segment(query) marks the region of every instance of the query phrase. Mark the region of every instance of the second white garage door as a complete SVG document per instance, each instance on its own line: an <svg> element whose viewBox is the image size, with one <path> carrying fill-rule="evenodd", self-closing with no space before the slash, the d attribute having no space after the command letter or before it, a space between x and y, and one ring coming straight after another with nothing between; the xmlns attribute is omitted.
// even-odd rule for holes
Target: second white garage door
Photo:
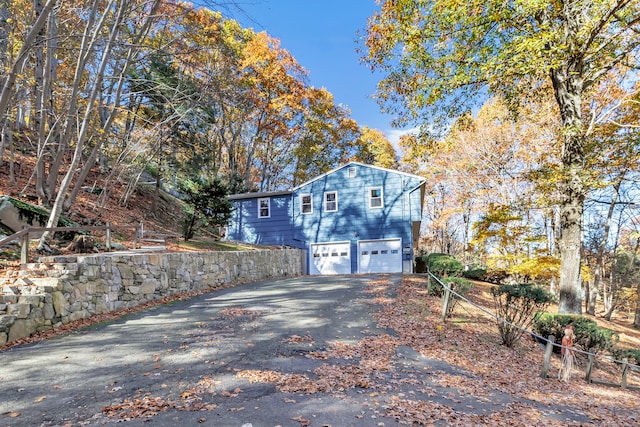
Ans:
<svg viewBox="0 0 640 427"><path fill-rule="evenodd" d="M311 275L322 274L322 275L331 274L351 274L350 242L338 242L316 243L310 245L310 266L309 271Z"/></svg>
<svg viewBox="0 0 640 427"><path fill-rule="evenodd" d="M401 239L386 239L382 240L358 241L358 270L360 274L373 273L383 273L402 272L402 256Z"/></svg>

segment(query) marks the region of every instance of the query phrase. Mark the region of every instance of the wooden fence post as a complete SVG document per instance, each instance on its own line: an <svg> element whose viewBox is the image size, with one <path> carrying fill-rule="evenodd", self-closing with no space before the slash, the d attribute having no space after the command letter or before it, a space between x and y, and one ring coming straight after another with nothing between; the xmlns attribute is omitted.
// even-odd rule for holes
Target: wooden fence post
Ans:
<svg viewBox="0 0 640 427"><path fill-rule="evenodd" d="M443 302L442 317L442 321L445 322L446 317L448 309L450 297L450 292L449 288L443 286L444 290Z"/></svg>
<svg viewBox="0 0 640 427"><path fill-rule="evenodd" d="M629 366L627 357L623 359L622 378L621 387L624 389L628 388L627 387L627 378L628 370Z"/></svg>
<svg viewBox="0 0 640 427"><path fill-rule="evenodd" d="M21 243L21 264L27 264L29 261L29 257L28 253L29 249L29 233L28 231L22 236ZM23 231L27 229L27 227L23 227Z"/></svg>
<svg viewBox="0 0 640 427"><path fill-rule="evenodd" d="M111 250L111 237L110 222L106 222L106 250L110 252Z"/></svg>
<svg viewBox="0 0 640 427"><path fill-rule="evenodd" d="M140 222L136 227L134 231L133 244L133 249L136 249L137 247L137 242L139 233L141 233L142 226L142 222ZM139 237L142 238L142 236Z"/></svg>
<svg viewBox="0 0 640 427"><path fill-rule="evenodd" d="M588 357L588 361L586 369L585 381L588 383L592 382L591 378L593 366L594 364L594 358L593 354L589 353Z"/></svg>
<svg viewBox="0 0 640 427"><path fill-rule="evenodd" d="M542 369L541 376L543 378L547 378L552 354L553 350L553 346L555 342L555 338L554 335L550 335L547 342L545 352Z"/></svg>

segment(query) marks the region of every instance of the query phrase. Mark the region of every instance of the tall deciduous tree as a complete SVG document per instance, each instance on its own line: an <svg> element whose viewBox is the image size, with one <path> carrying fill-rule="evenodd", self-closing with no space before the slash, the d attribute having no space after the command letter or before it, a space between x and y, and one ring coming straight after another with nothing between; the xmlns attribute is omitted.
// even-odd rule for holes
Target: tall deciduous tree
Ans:
<svg viewBox="0 0 640 427"><path fill-rule="evenodd" d="M358 148L355 159L365 163L382 167L396 169L398 168L398 156L393 146L382 132L376 129L372 129L365 126L361 129L361 135L357 142Z"/></svg>
<svg viewBox="0 0 640 427"><path fill-rule="evenodd" d="M47 222L47 227L55 227L70 196L69 191L74 185L79 187L83 183L76 178L77 169L81 166L86 145L92 139L98 148L94 147L96 152L103 141L101 134L109 133L120 108L128 69L137 57L141 44L155 18L161 0L119 0L111 0L105 4L95 1L86 6L87 16L83 23L83 30L74 70L69 102L63 109L65 118L59 138L59 144L64 147L72 141L75 143L71 160L55 194L50 216ZM105 85L113 85L117 88L107 101L101 97L105 94ZM51 233L45 231L40 238L39 248L43 248ZM56 179L51 179L50 188L55 188ZM83 168L89 168L93 165L85 163ZM97 132L97 136L92 138L92 131ZM94 153L88 159L96 159ZM58 152L59 157L65 154Z"/></svg>
<svg viewBox="0 0 640 427"><path fill-rule="evenodd" d="M581 313L580 254L584 201L587 190L585 176L585 156L589 134L582 116L583 103L588 100L589 92L616 66L627 63L635 63L640 39L640 12L637 0L580 0L552 1L524 0L520 1L472 0L465 2L446 0L387 0L382 3L381 10L370 19L365 40L367 51L365 61L386 75L379 84L379 98L387 110L398 113L403 121L431 122L429 114L439 111L441 118L459 114L470 106L484 88L505 98L515 107L523 91L532 91L544 80L552 85L563 128L560 140L562 156L560 199L561 211L561 236L559 244L561 255L560 294L559 312L564 313Z"/></svg>
<svg viewBox="0 0 640 427"><path fill-rule="evenodd" d="M311 178L327 171L347 160L353 155L353 142L358 138L359 132L357 123L349 117L350 112L343 105L336 105L333 95L325 89L310 87L305 90L304 101L305 106L301 122L296 130L298 136L293 154L293 186L297 185Z"/></svg>

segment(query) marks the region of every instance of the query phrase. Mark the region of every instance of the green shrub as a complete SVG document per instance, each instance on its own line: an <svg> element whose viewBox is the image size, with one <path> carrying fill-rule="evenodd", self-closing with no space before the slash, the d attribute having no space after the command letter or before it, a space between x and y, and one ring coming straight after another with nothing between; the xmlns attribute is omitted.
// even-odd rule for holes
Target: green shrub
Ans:
<svg viewBox="0 0 640 427"><path fill-rule="evenodd" d="M519 340L525 331L531 326L537 313L544 310L553 301L553 297L544 287L531 284L516 284L514 285L503 285L492 288L491 293L493 297L497 316L498 316L497 325L504 345L511 347Z"/></svg>
<svg viewBox="0 0 640 427"><path fill-rule="evenodd" d="M486 281L485 278L487 270L483 268L475 268L464 271L463 270L462 276L468 279L477 280L481 280Z"/></svg>
<svg viewBox="0 0 640 427"><path fill-rule="evenodd" d="M446 318L450 318L453 313L455 308L460 300L459 295L463 297L466 295L473 286L473 284L467 280L463 278L457 277L449 277L442 279L442 282L452 290L456 294L452 293L450 296L449 301L445 315ZM440 285L441 293L444 293L444 289Z"/></svg>
<svg viewBox="0 0 640 427"><path fill-rule="evenodd" d="M428 294L432 296L440 297L444 294L444 290L441 284L437 281L432 278L430 278L428 284Z"/></svg>
<svg viewBox="0 0 640 427"><path fill-rule="evenodd" d="M494 268L488 268L485 273L483 280L487 282L499 285L503 283L504 281L509 275L506 270L502 269Z"/></svg>
<svg viewBox="0 0 640 427"><path fill-rule="evenodd" d="M182 232L184 240L187 241L194 237L196 231L207 226L222 226L226 224L231 217L233 208L227 197L229 191L226 185L221 179L215 177L209 180L202 179L190 180L186 180L180 183L180 191L183 193L185 205L184 212L184 218L182 226Z"/></svg>
<svg viewBox="0 0 640 427"><path fill-rule="evenodd" d="M427 264L430 271L435 275L441 278L451 276L459 276L463 270L463 264L454 257L448 254L432 253L427 258Z"/></svg>
<svg viewBox="0 0 640 427"><path fill-rule="evenodd" d="M640 365L640 349L632 349L629 348L625 349L613 349L612 353L615 359L620 360L627 359L629 363Z"/></svg>
<svg viewBox="0 0 640 427"><path fill-rule="evenodd" d="M561 341L564 334L564 330L569 323L573 325L575 334L574 345L578 348L584 351L594 352L605 351L612 351L615 344L619 339L618 335L612 330L598 327L596 321L579 315L561 314L541 313L536 317L534 325L534 331L539 335L546 338L550 335L553 335L557 344L561 344Z"/></svg>

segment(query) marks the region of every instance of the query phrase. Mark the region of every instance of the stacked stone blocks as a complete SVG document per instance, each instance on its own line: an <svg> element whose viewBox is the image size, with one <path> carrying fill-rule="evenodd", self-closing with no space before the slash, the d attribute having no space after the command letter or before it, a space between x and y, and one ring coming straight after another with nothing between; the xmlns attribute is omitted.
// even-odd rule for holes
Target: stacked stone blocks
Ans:
<svg viewBox="0 0 640 427"><path fill-rule="evenodd" d="M287 249L238 252L129 253L97 254L90 255L42 258L39 263L26 265L24 269L12 276L0 279L0 346L73 321L126 308L131 308L146 302L189 291L213 289L218 287L248 282L304 274L305 250Z"/></svg>

